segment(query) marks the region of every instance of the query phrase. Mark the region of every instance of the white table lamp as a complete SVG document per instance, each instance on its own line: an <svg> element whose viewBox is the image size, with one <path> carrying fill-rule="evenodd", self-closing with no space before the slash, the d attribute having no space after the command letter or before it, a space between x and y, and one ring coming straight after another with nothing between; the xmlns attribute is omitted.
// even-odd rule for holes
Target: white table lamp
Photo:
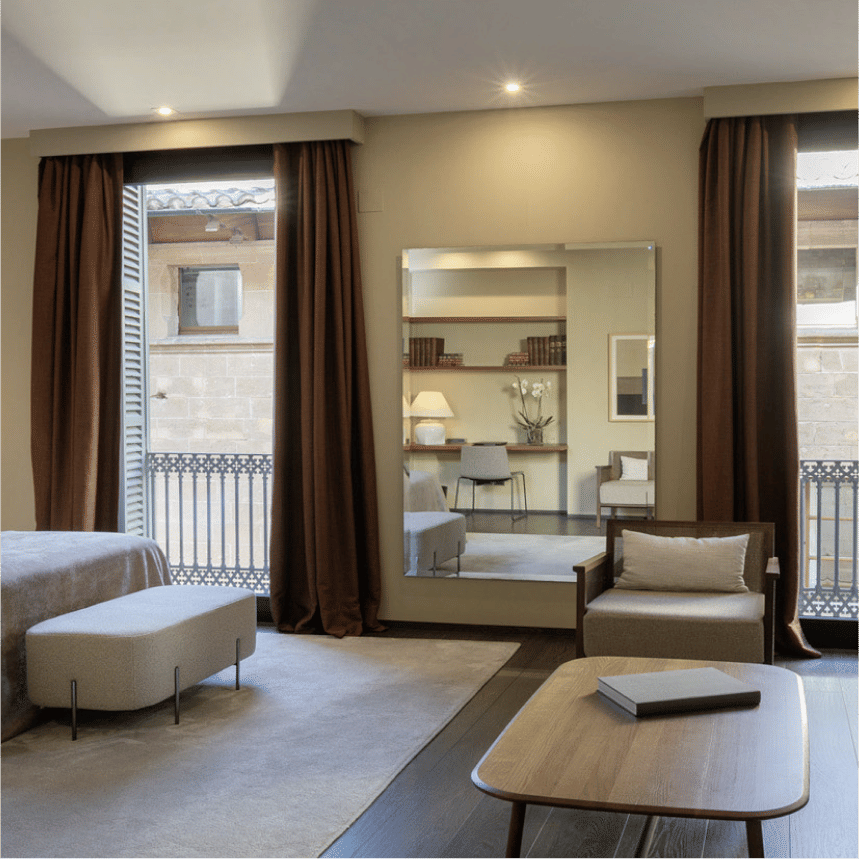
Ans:
<svg viewBox="0 0 859 859"><path fill-rule="evenodd" d="M411 406L411 416L422 418L415 428L415 437L418 444L423 445L440 445L445 443L446 437L444 425L438 420L433 419L452 417L453 413L444 396L441 392L427 391L421 391L415 398Z"/></svg>

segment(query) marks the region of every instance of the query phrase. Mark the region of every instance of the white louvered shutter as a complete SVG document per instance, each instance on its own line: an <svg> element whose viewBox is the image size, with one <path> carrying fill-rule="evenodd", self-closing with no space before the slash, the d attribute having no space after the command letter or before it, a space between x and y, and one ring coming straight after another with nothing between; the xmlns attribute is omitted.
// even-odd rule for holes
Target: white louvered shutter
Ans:
<svg viewBox="0 0 859 859"><path fill-rule="evenodd" d="M126 185L123 190L122 272L123 445L122 450L124 479L120 510L120 530L126 533L144 536L148 534L146 473L145 468L148 443L148 357L145 306L146 298L145 282L146 278L147 250L145 199L145 188L139 185Z"/></svg>

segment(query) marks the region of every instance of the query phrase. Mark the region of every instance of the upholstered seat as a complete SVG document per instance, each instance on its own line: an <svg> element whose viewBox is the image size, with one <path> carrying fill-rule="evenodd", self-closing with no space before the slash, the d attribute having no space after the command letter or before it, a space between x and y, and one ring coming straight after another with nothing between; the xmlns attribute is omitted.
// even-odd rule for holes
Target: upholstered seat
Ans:
<svg viewBox="0 0 859 859"><path fill-rule="evenodd" d="M775 527L770 523L729 523L669 522L611 519L607 524L606 552L574 567L577 577L576 656L630 656L772 663L775 584L778 577L778 561L772 557ZM702 539L718 552L730 537L735 540L733 577L724 574L721 580L708 577L694 565L682 566L689 550L685 548L678 565L656 563L643 575L625 567L623 531L630 543L638 533L659 538L687 537L698 544ZM672 552L672 541L655 541L662 552ZM686 587L680 588L673 583L686 581Z"/></svg>
<svg viewBox="0 0 859 859"><path fill-rule="evenodd" d="M404 512L404 568L407 575L435 574L438 565L454 558L459 558L466 546L466 529L465 518L462 514L434 511Z"/></svg>
<svg viewBox="0 0 859 859"><path fill-rule="evenodd" d="M590 654L617 656L634 654L641 657L676 658L681 654L683 658L741 662L764 662L763 616L765 600L761 593L720 593L639 591L610 588L590 602L583 621L583 636Z"/></svg>

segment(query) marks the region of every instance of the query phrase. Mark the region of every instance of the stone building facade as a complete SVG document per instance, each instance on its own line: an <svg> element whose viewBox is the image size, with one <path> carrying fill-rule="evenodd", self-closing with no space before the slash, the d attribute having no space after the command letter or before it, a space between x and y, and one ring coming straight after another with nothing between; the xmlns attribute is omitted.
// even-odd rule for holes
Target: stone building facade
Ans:
<svg viewBox="0 0 859 859"><path fill-rule="evenodd" d="M271 453L272 431L273 351L274 325L274 241L267 240L232 243L170 243L149 246L150 451L213 453ZM179 334L179 269L183 267L218 264L240 266L242 287L242 311L237 334Z"/></svg>

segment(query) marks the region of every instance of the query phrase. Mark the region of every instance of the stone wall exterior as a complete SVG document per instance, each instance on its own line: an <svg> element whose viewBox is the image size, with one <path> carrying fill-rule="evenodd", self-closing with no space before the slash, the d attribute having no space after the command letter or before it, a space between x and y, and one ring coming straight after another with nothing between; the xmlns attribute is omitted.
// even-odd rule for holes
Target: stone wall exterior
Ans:
<svg viewBox="0 0 859 859"><path fill-rule="evenodd" d="M168 243L149 246L149 334L150 450L160 452L234 453L270 453L273 423L274 241L251 241L240 243ZM238 264L242 275L242 314L237 335L178 334L179 268L186 266L220 264Z"/></svg>
<svg viewBox="0 0 859 859"><path fill-rule="evenodd" d="M800 344L797 355L797 396L800 460L859 460L859 374L856 369L859 350L856 344L830 343L823 340L814 344Z"/></svg>

